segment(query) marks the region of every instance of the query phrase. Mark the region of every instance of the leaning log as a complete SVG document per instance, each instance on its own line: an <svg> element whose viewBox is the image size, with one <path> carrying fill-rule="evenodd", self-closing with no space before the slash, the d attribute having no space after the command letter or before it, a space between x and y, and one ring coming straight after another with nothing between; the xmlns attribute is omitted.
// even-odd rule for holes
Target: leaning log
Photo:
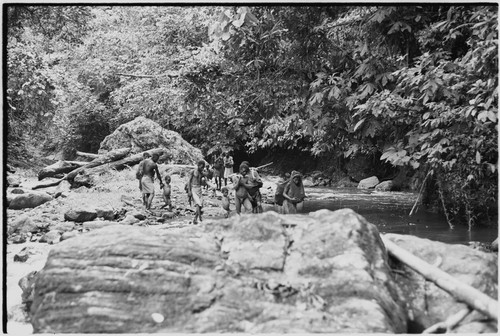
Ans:
<svg viewBox="0 0 500 336"><path fill-rule="evenodd" d="M89 158L93 160L94 159L98 158L101 155L93 153L89 153L78 151L76 151L76 155L83 157Z"/></svg>
<svg viewBox="0 0 500 336"><path fill-rule="evenodd" d="M104 170L121 170L135 165L141 162L143 158L144 153L147 153L151 155L158 154L160 157L164 152L164 148L156 148L129 156L129 157L111 162L104 166L104 165L97 166L87 171L90 174L92 174L100 172Z"/></svg>
<svg viewBox="0 0 500 336"><path fill-rule="evenodd" d="M98 167L104 169L115 169L117 170L139 163L142 159L145 152L149 153L151 155L155 154L162 155L164 150L160 148L153 149L133 155L124 159L117 159L127 155L130 151L130 149L121 149L113 151L103 155L84 166L78 168L68 173L66 176L59 180L45 184L34 186L32 190L55 186L64 180L68 181L71 183L76 176L83 171L90 173L94 173L102 170L96 169L92 169ZM99 167L107 164L110 164L104 167Z"/></svg>
<svg viewBox="0 0 500 336"><path fill-rule="evenodd" d="M61 160L57 162L42 169L38 173L38 179L39 181L45 178L49 177L53 177L59 174L65 174L85 165L89 162L66 161Z"/></svg>
<svg viewBox="0 0 500 336"><path fill-rule="evenodd" d="M450 294L456 299L465 303L476 310L497 321L498 321L498 302L480 291L456 279L440 269L428 263L402 248L383 236L382 239L388 252L396 258L429 280L435 283L436 285Z"/></svg>

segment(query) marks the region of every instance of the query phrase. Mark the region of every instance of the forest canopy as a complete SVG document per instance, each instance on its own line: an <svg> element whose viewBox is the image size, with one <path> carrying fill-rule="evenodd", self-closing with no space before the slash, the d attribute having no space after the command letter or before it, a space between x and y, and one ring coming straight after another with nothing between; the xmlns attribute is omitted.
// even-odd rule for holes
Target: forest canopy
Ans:
<svg viewBox="0 0 500 336"><path fill-rule="evenodd" d="M269 151L298 151L314 157L336 157L342 163L358 155L369 155L397 167L412 170L419 188L430 175L428 186L435 190L434 199L441 203L449 220L464 219L470 224L497 212L498 70L498 7L494 5L428 4L397 6L381 5L359 6L67 6L3 5L6 24L4 114L7 120L7 148L9 158L25 156L31 145L50 151L63 150L68 159L76 151L96 152L102 139L120 125L141 115L179 133L208 156L222 148L230 147L248 152Z"/></svg>

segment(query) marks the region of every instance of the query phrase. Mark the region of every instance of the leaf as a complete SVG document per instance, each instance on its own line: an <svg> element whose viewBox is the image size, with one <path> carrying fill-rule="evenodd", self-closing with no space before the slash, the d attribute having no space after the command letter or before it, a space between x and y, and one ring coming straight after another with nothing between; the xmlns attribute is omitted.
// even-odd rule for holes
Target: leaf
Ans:
<svg viewBox="0 0 500 336"><path fill-rule="evenodd" d="M478 150L477 152L476 150L476 163L479 164L481 163L481 155Z"/></svg>
<svg viewBox="0 0 500 336"><path fill-rule="evenodd" d="M356 124L353 130L355 132L362 126L366 119L367 118L364 118L362 119L356 123Z"/></svg>

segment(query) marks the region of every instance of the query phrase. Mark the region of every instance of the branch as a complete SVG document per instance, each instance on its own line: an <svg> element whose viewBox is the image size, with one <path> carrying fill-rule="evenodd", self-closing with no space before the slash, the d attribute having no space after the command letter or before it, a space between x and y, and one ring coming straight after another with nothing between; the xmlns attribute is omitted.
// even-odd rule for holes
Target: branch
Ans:
<svg viewBox="0 0 500 336"><path fill-rule="evenodd" d="M121 76L137 78L151 78L166 77L170 77L170 78L180 76L177 74L171 74L153 75L141 75L131 74L118 73L114 74L117 76Z"/></svg>
<svg viewBox="0 0 500 336"><path fill-rule="evenodd" d="M388 252L393 256L420 274L426 279L431 281L450 294L459 301L463 302L494 320L498 322L498 302L485 294L467 284L460 281L435 266L428 263L402 248L383 236L381 236L383 242Z"/></svg>

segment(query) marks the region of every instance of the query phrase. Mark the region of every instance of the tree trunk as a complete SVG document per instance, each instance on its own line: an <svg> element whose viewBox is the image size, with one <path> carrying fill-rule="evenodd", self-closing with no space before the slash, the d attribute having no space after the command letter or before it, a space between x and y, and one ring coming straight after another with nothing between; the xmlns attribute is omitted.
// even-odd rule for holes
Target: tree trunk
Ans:
<svg viewBox="0 0 500 336"><path fill-rule="evenodd" d="M458 300L465 303L498 322L498 302L476 289L454 278L445 272L417 257L384 237L381 237L388 252L396 258L410 267L422 275L427 279L433 282L439 287L446 291Z"/></svg>
<svg viewBox="0 0 500 336"><path fill-rule="evenodd" d="M61 160L57 162L44 168L38 172L38 179L39 181L47 177L53 177L58 174L64 173L68 173L78 168L88 164L88 162L66 161Z"/></svg>
<svg viewBox="0 0 500 336"><path fill-rule="evenodd" d="M34 186L32 190L49 187L57 185L64 180L68 180L71 184L73 180L81 171L86 171L91 174L97 172L104 170L113 169L119 170L138 163L143 159L143 154L147 152L151 155L155 154L162 155L164 150L162 148L158 148L135 154L125 159L121 159L130 152L130 148L122 148L105 154L83 166L71 171L63 179L46 184ZM106 164L110 164L104 167L99 167Z"/></svg>

